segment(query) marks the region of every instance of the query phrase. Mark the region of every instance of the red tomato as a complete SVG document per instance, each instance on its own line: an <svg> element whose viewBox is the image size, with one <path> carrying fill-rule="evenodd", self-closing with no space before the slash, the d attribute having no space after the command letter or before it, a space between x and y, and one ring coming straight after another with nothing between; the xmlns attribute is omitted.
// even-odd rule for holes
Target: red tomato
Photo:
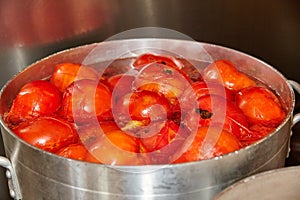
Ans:
<svg viewBox="0 0 300 200"><path fill-rule="evenodd" d="M89 153L86 147L81 143L74 143L76 144L71 144L61 149L57 152L55 153L57 154L64 157L73 159L80 160L84 161L86 158L88 153Z"/></svg>
<svg viewBox="0 0 300 200"><path fill-rule="evenodd" d="M244 88L250 87L256 85L256 83L245 74L237 70L234 64L227 60L218 60L213 63L208 65L204 70L202 75L204 80L207 81L216 81L223 84L225 87L231 90L238 91Z"/></svg>
<svg viewBox="0 0 300 200"><path fill-rule="evenodd" d="M185 74L181 70L173 68L172 67L157 63L153 63L144 67L139 73L136 77L135 81L133 83L133 88L139 90L146 90L154 92L164 96L172 103L174 103L190 85L190 81Z"/></svg>
<svg viewBox="0 0 300 200"><path fill-rule="evenodd" d="M277 127L284 120L286 115L282 108L279 100L273 92L266 88L262 87L251 87L242 90L237 93L236 100L238 106L243 112L246 116L251 124L260 124L272 127Z"/></svg>
<svg viewBox="0 0 300 200"><path fill-rule="evenodd" d="M182 152L183 154L173 163L178 163L195 161L212 158L218 156L230 153L241 148L239 141L235 136L228 132L220 128L212 127L200 127L197 132L195 136L187 139L187 143L188 142L192 144L187 148L187 150Z"/></svg>
<svg viewBox="0 0 300 200"><path fill-rule="evenodd" d="M152 121L159 121L167 119L171 113L171 108L169 103L167 99L160 95L156 93L148 91L135 91L134 93L126 95L121 99L117 105L113 107L113 112L116 120L123 130L132 130L137 128L141 126L146 126Z"/></svg>
<svg viewBox="0 0 300 200"><path fill-rule="evenodd" d="M198 99L198 104L199 102L198 108L193 109L186 118L188 128L189 127L195 127L195 121L194 117L199 117L193 113L195 112L200 115L199 120L199 127L210 126L218 126L233 134L240 139L244 138L245 131L248 127L248 123L246 118L240 109L236 105L231 102L220 96L214 95L205 95Z"/></svg>
<svg viewBox="0 0 300 200"><path fill-rule="evenodd" d="M75 121L79 123L86 122L94 117L101 119L107 116L107 112L111 111L111 93L107 86L102 83L91 80L85 79L73 82L65 91L63 95L61 115L65 117L70 121Z"/></svg>
<svg viewBox="0 0 300 200"><path fill-rule="evenodd" d="M78 137L77 133L74 128L71 124L57 117L52 117L47 116L43 117L40 117L32 120L28 120L20 124L12 129L15 134L25 141L32 145L44 150L51 152L55 152L64 147L70 144L74 143L78 141Z"/></svg>
<svg viewBox="0 0 300 200"><path fill-rule="evenodd" d="M61 94L57 88L53 85L47 81L43 80L38 80L27 83L23 86L19 92L14 100L6 119L12 123L16 123L32 118L51 114L57 111L61 106Z"/></svg>
<svg viewBox="0 0 300 200"><path fill-rule="evenodd" d="M139 145L137 139L131 136L120 130L116 130L107 133L99 139L90 147L89 151L94 158L98 160L98 162L105 164L118 165L136 165L145 164L144 157L140 154L140 150Z"/></svg>
<svg viewBox="0 0 300 200"><path fill-rule="evenodd" d="M84 66L80 64L68 63L60 63L62 64L57 64L54 69L54 71L51 77L50 82L52 83L62 92L72 83L76 80L86 79L97 80L98 76L98 72L92 68Z"/></svg>
<svg viewBox="0 0 300 200"><path fill-rule="evenodd" d="M173 57L164 55L158 55L152 54L146 53L148 54L143 54L141 55L134 61L133 66L134 68L139 70L146 65L152 63L157 63L169 66L174 68L181 69L183 68L183 64L178 60Z"/></svg>
<svg viewBox="0 0 300 200"><path fill-rule="evenodd" d="M108 78L107 83L108 86L112 92L112 97L115 103L116 102L120 99L120 98L126 94L131 92L132 90L132 84L135 79L135 77L131 75L122 74L118 74Z"/></svg>

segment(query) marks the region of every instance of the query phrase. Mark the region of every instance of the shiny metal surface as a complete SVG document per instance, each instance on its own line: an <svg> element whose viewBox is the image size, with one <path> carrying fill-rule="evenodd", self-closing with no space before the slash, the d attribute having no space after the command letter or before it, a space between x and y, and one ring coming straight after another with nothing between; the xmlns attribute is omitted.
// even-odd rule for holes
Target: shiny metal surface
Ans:
<svg viewBox="0 0 300 200"><path fill-rule="evenodd" d="M207 52L213 59L229 59L240 66L239 70L268 83L283 98L288 114L285 120L274 133L257 143L241 150L218 158L196 162L162 166L158 165L146 166L111 167L72 160L64 158L42 151L23 142L8 129L1 120L3 137L7 156L11 161L18 178L23 198L28 199L143 199L210 199L216 194L229 185L252 174L275 168L283 167L288 150L293 110L295 101L293 91L285 78L278 71L266 64L254 58L240 52L214 45L191 41L160 39L136 39L132 40L123 40L101 43L100 51L104 59L110 59L121 54L117 51L131 53L127 50L133 47L142 47L146 52L150 50L144 47L156 46L175 49L181 52L186 52L186 55L202 55L206 58L196 57L189 57L189 59L206 59ZM32 65L9 82L4 88L1 94L1 116L7 111L12 100L21 86L29 81L46 77L52 72L55 63L68 61L101 62L102 56L96 56L97 51L93 51L98 44L94 44L73 49L51 56ZM189 51L199 50L199 45L206 53L198 53L188 54ZM94 55L86 59L88 54Z"/></svg>
<svg viewBox="0 0 300 200"><path fill-rule="evenodd" d="M248 200L260 199L267 200L281 200L286 199L293 200L300 199L300 190L299 192L300 184L299 180L300 176L300 167L298 166L296 167L290 167L279 169L273 170L255 175L242 180L239 182L227 188L218 195L214 200L241 200L239 199Z"/></svg>

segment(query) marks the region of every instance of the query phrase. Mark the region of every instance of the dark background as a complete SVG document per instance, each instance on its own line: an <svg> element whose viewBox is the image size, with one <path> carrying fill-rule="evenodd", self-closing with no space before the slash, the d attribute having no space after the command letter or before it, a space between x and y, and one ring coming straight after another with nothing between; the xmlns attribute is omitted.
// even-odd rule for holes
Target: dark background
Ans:
<svg viewBox="0 0 300 200"><path fill-rule="evenodd" d="M88 0L84 1L76 0L47 1L27 0L20 1L14 0L0 0L0 82L1 86L16 73L36 60L58 51L84 44L102 41L118 33L131 29L143 27L159 27L171 29L187 35L197 41L213 43L242 51L258 58L270 64L277 69L288 79L293 79L300 83L300 75L299 71L300 63L299 59L300 45L300 1L296 0L177 0ZM290 156L287 160L287 166L300 164L300 130L299 125L293 128L294 135L292 137ZM8 198L6 180L4 176L4 169L0 169L0 200ZM299 96L298 94L295 113L300 113ZM5 155L1 138L0 143L0 154Z"/></svg>

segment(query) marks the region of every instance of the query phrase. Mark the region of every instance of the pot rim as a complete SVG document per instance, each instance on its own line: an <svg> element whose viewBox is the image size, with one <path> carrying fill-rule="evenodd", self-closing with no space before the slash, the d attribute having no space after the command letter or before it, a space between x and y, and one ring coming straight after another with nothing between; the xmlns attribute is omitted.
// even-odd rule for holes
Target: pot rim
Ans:
<svg viewBox="0 0 300 200"><path fill-rule="evenodd" d="M64 54L84 48L90 48L92 49L98 45L128 42L151 41L159 41L178 42L188 44L192 44L197 43L202 45L206 47L217 48L223 50L230 51L237 54L245 56L254 61L260 63L265 67L269 68L279 75L285 82L289 89L289 93L291 96L291 101L287 111L286 116L282 123L272 132L263 138L250 145L249 145L238 150L224 155L215 157L208 159L196 161L182 163L170 164L160 164L138 165L109 165L110 167L118 169L136 169L141 167L158 168L156 167L166 166L174 168L189 165L196 165L199 163L215 162L218 160L233 156L249 150L254 148L267 140L272 137L284 126L292 119L294 109L295 105L295 94L293 89L283 74L273 67L267 63L253 56L238 50L216 44L209 43L205 42L201 42L190 40L177 39L159 38L136 38L132 39L128 39L114 40L99 42L92 43L70 48L57 52L38 60L34 62L17 73L10 79L6 82L0 91L0 103L4 91L11 82L22 73L26 73L26 70L39 63L49 59L58 55ZM53 156L59 159L65 160L69 162L74 162L83 163L86 165L107 166L107 164L94 163L72 159L64 157L45 151L34 146L21 139L12 131L7 127L1 113L0 119L1 129L3 128L12 136L24 145L49 156Z"/></svg>

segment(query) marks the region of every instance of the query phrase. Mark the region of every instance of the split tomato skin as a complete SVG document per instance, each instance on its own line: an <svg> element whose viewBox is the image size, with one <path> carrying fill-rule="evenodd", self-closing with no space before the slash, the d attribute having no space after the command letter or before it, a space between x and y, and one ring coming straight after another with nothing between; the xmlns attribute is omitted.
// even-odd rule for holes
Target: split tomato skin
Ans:
<svg viewBox="0 0 300 200"><path fill-rule="evenodd" d="M84 65L72 63L61 63L56 65L52 74L50 81L53 84L62 92L71 84L76 80L87 79L93 80L97 80L98 78L98 72L94 69L93 68L84 66Z"/></svg>
<svg viewBox="0 0 300 200"><path fill-rule="evenodd" d="M279 100L273 92L268 89L264 87L260 87L256 86L257 87L252 87L244 89L238 92L236 96L236 100L238 107L242 110L244 114L248 119L251 125L259 124L272 127L276 127L281 124L284 119L285 119L286 115L281 105Z"/></svg>
<svg viewBox="0 0 300 200"><path fill-rule="evenodd" d="M187 150L182 152L183 153L179 158L174 161L174 163L179 163L196 161L200 160L209 159L215 157L224 155L239 149L242 147L239 141L235 136L228 132L224 130L220 129L220 127L200 127L197 131L195 136L188 138L187 141L192 143L187 148Z"/></svg>
<svg viewBox="0 0 300 200"><path fill-rule="evenodd" d="M111 92L107 86L100 82L94 81L95 80L82 79L74 82L67 88L63 94L62 104L62 108L60 114L70 121L76 120L76 122L81 123L86 122L91 119L95 117L98 119L107 118L113 117L109 114L108 114L112 107L111 102Z"/></svg>
<svg viewBox="0 0 300 200"><path fill-rule="evenodd" d="M36 117L49 115L54 113L60 109L61 105L62 94L60 92L54 85L49 82L45 80L37 80L28 83L24 85L18 93L14 100L9 112L7 116L7 120L12 123L18 123Z"/></svg>
<svg viewBox="0 0 300 200"><path fill-rule="evenodd" d="M74 143L60 149L56 154L60 156L73 159L78 160L84 161L86 158L88 153L89 153L86 147L81 143Z"/></svg>
<svg viewBox="0 0 300 200"><path fill-rule="evenodd" d="M41 117L34 119L28 120L21 123L17 126L12 129L15 134L20 138L32 145L39 148L49 152L55 153L60 149L70 144L74 143L78 141L78 136L73 125L62 119L58 117L44 116L46 117Z"/></svg>
<svg viewBox="0 0 300 200"><path fill-rule="evenodd" d="M227 60L218 60L213 63L209 64L204 70L202 74L204 80L207 81L215 81L220 83L230 90L237 91L238 91L244 88L251 87L256 85L256 83L245 74L241 72L239 72L233 63Z"/></svg>

